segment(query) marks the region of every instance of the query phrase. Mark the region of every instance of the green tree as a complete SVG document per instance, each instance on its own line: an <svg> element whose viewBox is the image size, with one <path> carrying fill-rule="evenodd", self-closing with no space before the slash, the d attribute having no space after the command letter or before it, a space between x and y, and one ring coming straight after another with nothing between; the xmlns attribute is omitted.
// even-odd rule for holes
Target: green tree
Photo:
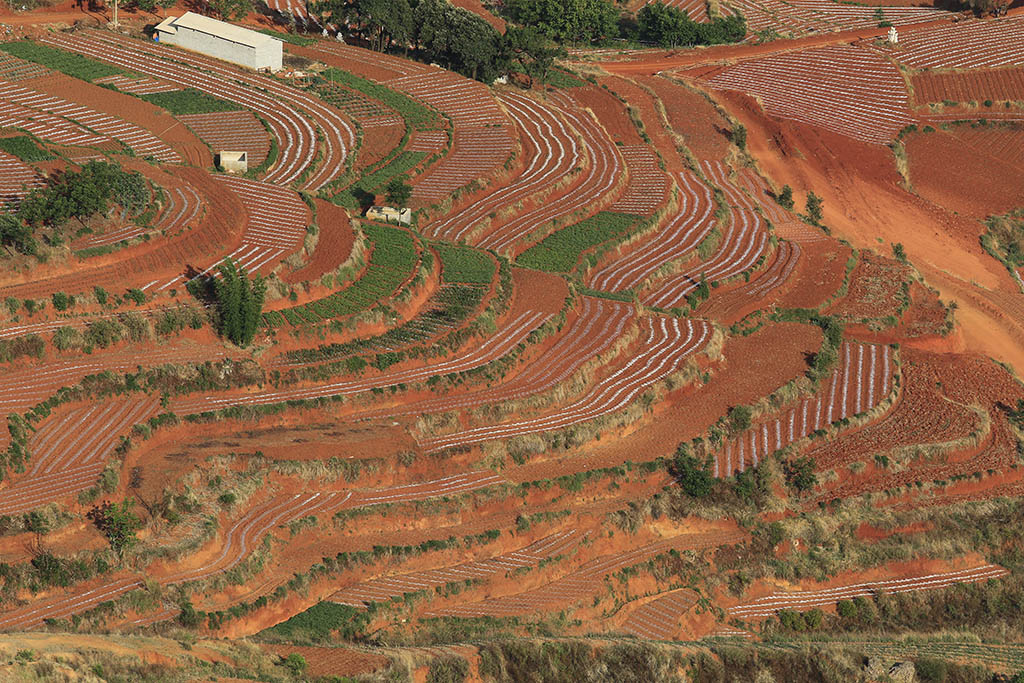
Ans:
<svg viewBox="0 0 1024 683"><path fill-rule="evenodd" d="M397 207L402 207L406 206L412 194L412 188L406 181L404 176L394 176L387 185L385 192L388 203L392 206Z"/></svg>
<svg viewBox="0 0 1024 683"><path fill-rule="evenodd" d="M544 84L554 63L554 59L566 56L565 50L549 41L541 31L534 27L522 27L509 25L502 40L502 49L510 65L517 65L528 78L530 88L536 80Z"/></svg>
<svg viewBox="0 0 1024 683"><path fill-rule="evenodd" d="M817 482L817 478L814 471L815 467L815 463L814 459L807 456L803 456L786 462L784 468L786 480L788 484L800 492L806 491L812 488Z"/></svg>
<svg viewBox="0 0 1024 683"><path fill-rule="evenodd" d="M142 526L141 519L133 512L134 500L126 499L119 503L112 503L108 502L94 508L86 515L107 539L112 548L119 556L123 555L124 551L137 541L136 533Z"/></svg>
<svg viewBox="0 0 1024 683"><path fill-rule="evenodd" d="M208 0L207 5L208 9L220 19L225 20L239 19L244 17L252 11L253 7L251 0Z"/></svg>
<svg viewBox="0 0 1024 683"><path fill-rule="evenodd" d="M597 43L617 35L620 12L613 3L606 0L508 0L505 5L509 17L518 24L537 28L550 38L560 43Z"/></svg>
<svg viewBox="0 0 1024 683"><path fill-rule="evenodd" d="M746 128L741 124L737 123L733 129L730 136L731 140L740 150L746 150L747 134Z"/></svg>
<svg viewBox="0 0 1024 683"><path fill-rule="evenodd" d="M668 6L659 1L645 5L637 14L637 22L640 39L646 42L658 44L663 47L672 47L694 45L700 40L699 31L696 23L692 21L687 13L675 7Z"/></svg>
<svg viewBox="0 0 1024 683"><path fill-rule="evenodd" d="M250 345L260 324L266 289L266 284L262 277L257 276L250 279L245 269L239 266L231 259L226 259L218 269L220 277L214 280L213 289L220 333L234 344L242 347Z"/></svg>
<svg viewBox="0 0 1024 683"><path fill-rule="evenodd" d="M416 28L412 33L413 42L422 52L425 58L439 63L468 77L488 82L507 69L507 56L502 47L502 39L496 30L480 17L464 9L455 7L446 0L421 0L412 14Z"/></svg>
<svg viewBox="0 0 1024 683"><path fill-rule="evenodd" d="M812 191L809 191L807 197L806 207L808 219L815 225L819 225L823 217L823 200Z"/></svg>

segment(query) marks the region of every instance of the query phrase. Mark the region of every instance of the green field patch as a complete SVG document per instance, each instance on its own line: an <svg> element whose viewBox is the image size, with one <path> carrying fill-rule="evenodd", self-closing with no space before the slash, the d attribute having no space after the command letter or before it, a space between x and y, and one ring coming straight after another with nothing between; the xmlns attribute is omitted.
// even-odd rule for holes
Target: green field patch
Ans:
<svg viewBox="0 0 1024 683"><path fill-rule="evenodd" d="M522 266L545 271L566 273L572 271L579 262L584 252L607 241L625 236L643 218L633 215L604 211L584 220L556 231L537 244L523 252L517 259L517 263Z"/></svg>
<svg viewBox="0 0 1024 683"><path fill-rule="evenodd" d="M415 241L411 234L402 229L371 223L364 223L363 229L372 249L368 266L363 276L344 289L328 296L304 305L265 314L264 319L268 326L276 327L286 323L297 326L350 315L369 308L391 297L402 283L412 276L418 260Z"/></svg>
<svg viewBox="0 0 1024 683"><path fill-rule="evenodd" d="M336 631L342 639L350 640L361 633L369 622L369 616L365 610L359 610L350 606L327 602L319 603L281 623L262 631L260 635L288 639L323 641Z"/></svg>
<svg viewBox="0 0 1024 683"><path fill-rule="evenodd" d="M85 57L75 53L71 53L38 43L29 41L19 41L7 43L0 43L0 50L19 58L40 64L54 70L79 79L91 82L96 79L117 75L130 75L129 73L117 67Z"/></svg>
<svg viewBox="0 0 1024 683"><path fill-rule="evenodd" d="M10 137L0 138L0 150L8 153L26 162L31 162L49 160L55 158L54 155L43 148L32 138L26 135L19 135Z"/></svg>
<svg viewBox="0 0 1024 683"><path fill-rule="evenodd" d="M174 115L195 114L235 111L242 109L240 105L213 96L201 91L191 88L181 90L148 94L138 96L142 99L166 110Z"/></svg>
<svg viewBox="0 0 1024 683"><path fill-rule="evenodd" d="M322 72L322 79L329 83L337 83L362 93L383 103L400 114L408 126L416 130L434 130L444 127L442 118L433 110L404 94L385 86L336 68L330 68Z"/></svg>
<svg viewBox="0 0 1024 683"><path fill-rule="evenodd" d="M394 177L405 174L421 162L425 156L424 152L403 151L384 166L362 177L350 187L331 198L334 203L356 211L373 203L373 197Z"/></svg>
<svg viewBox="0 0 1024 683"><path fill-rule="evenodd" d="M440 243L436 247L442 263L442 280L448 283L488 284L493 280L495 269L495 263L487 254L477 249L465 246Z"/></svg>

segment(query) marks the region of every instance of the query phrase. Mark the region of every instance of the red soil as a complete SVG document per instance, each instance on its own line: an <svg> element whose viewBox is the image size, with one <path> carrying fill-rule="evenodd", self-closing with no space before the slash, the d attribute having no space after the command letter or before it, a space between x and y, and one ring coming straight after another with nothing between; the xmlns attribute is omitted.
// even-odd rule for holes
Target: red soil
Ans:
<svg viewBox="0 0 1024 683"><path fill-rule="evenodd" d="M910 178L916 192L926 199L953 210L979 218L1005 213L1024 204L1024 155L1018 158L1013 155L1014 143L1024 150L1024 129L972 129L967 126L958 126L949 131L938 130L932 133L922 133L911 136L905 143L910 167ZM946 161L952 158L957 160L957 172L952 174Z"/></svg>
<svg viewBox="0 0 1024 683"><path fill-rule="evenodd" d="M1024 69L1016 68L991 70L974 70L963 72L924 72L913 75L911 81L916 102L921 104L948 101L963 103L972 102L980 103L985 101L1024 100Z"/></svg>
<svg viewBox="0 0 1024 683"><path fill-rule="evenodd" d="M822 484L816 498L827 500L871 491L892 490L920 481L926 482L991 470L1004 470L1016 461L1016 442L1000 406L1015 404L1017 398L1024 398L1024 390L1006 370L986 359L964 355L936 354L904 348L902 394L886 418L807 450L821 469L837 468L859 460L868 466L858 475L842 473L838 481ZM889 454L892 464L887 469L872 459L875 454ZM940 445L936 453L916 452L914 446L925 448L930 444ZM895 452L904 446L910 450Z"/></svg>
<svg viewBox="0 0 1024 683"><path fill-rule="evenodd" d="M825 222L836 234L863 248L877 248L878 244L902 242L911 261L931 285L937 287L943 300L955 299L959 304L958 319L962 322L966 344L1002 360L1024 367L1024 319L994 303L995 297L1016 289L1005 270L983 251L978 240L982 225L952 214L919 197L907 193L888 149L859 143L816 127L767 119L753 100L730 93L721 97L749 130L749 150L775 185L790 184L796 192L798 205L802 205L802 193L811 189L824 199Z"/></svg>
<svg viewBox="0 0 1024 683"><path fill-rule="evenodd" d="M146 131L150 131L181 155L188 163L201 167L212 166L212 155L204 143L165 110L133 96L97 86L59 73L54 73L49 76L24 82L20 85L68 100L98 112L102 112L135 124Z"/></svg>
<svg viewBox="0 0 1024 683"><path fill-rule="evenodd" d="M350 648L338 647L321 647L285 645L265 645L264 649L279 655L283 658L294 653L302 655L307 663L307 671L310 675L319 677L334 676L346 677L372 673L388 667L391 660L383 656Z"/></svg>
<svg viewBox="0 0 1024 683"><path fill-rule="evenodd" d="M910 267L890 258L883 257L870 250L862 250L859 254L858 262L851 274L847 294L837 302L828 307L826 312L840 316L849 321L856 321L862 319L878 319L890 316L899 317L903 303L903 294L901 286L909 281L912 271Z"/></svg>
<svg viewBox="0 0 1024 683"><path fill-rule="evenodd" d="M304 267L282 276L283 281L292 284L319 279L323 275L334 270L347 260L354 244L355 236L347 211L332 203L319 199L315 199L317 225L319 229L319 238L312 257Z"/></svg>
<svg viewBox="0 0 1024 683"><path fill-rule="evenodd" d="M714 107L701 93L693 91L685 85L663 76L635 76L636 82L651 89L660 100L666 111L669 124L674 131L681 136L686 147L700 159L724 159L729 149L728 136L731 128Z"/></svg>

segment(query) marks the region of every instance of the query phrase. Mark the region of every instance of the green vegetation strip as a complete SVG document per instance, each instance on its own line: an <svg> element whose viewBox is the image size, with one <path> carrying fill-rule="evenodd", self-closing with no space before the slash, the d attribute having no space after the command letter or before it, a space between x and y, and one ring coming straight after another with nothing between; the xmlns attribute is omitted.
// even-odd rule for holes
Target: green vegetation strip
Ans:
<svg viewBox="0 0 1024 683"><path fill-rule="evenodd" d="M19 41L8 43L0 43L0 50L20 58L37 63L70 76L91 82L96 79L117 75L129 75L126 71L114 66L93 60L89 58L30 41Z"/></svg>
<svg viewBox="0 0 1024 683"><path fill-rule="evenodd" d="M604 242L625 236L642 218L638 216L604 211L580 222L561 229L548 236L538 244L523 252L517 259L518 264L530 268L553 272L569 272L575 268L584 252Z"/></svg>
<svg viewBox="0 0 1024 683"><path fill-rule="evenodd" d="M429 108L404 94L385 86L336 68L329 68L322 73L324 80L333 83L338 83L352 89L360 92L383 103L400 114L408 126L417 130L432 130L442 128L443 124L439 115Z"/></svg>
<svg viewBox="0 0 1024 683"><path fill-rule="evenodd" d="M280 32L269 29L259 29L259 32L272 37L294 45L303 46L307 46L316 42L314 39L289 33Z"/></svg>
<svg viewBox="0 0 1024 683"><path fill-rule="evenodd" d="M263 316L269 327L279 327L286 323L296 326L349 315L370 308L393 295L396 289L413 274L418 259L414 238L406 230L372 223L365 223L363 228L372 248L369 265L364 275L345 289L305 305L279 311L268 312Z"/></svg>
<svg viewBox="0 0 1024 683"><path fill-rule="evenodd" d="M987 232L980 237L981 244L992 256L1003 264L1011 274L1015 274L1018 268L1024 267L1024 208L1019 208L1004 216L991 216L984 222L988 228Z"/></svg>
<svg viewBox="0 0 1024 683"><path fill-rule="evenodd" d="M232 111L236 111L242 109L239 105L221 99L192 88L187 88L183 90L147 94L138 96L142 99L166 110L174 115L210 113Z"/></svg>
<svg viewBox="0 0 1024 683"><path fill-rule="evenodd" d="M1 150L13 155L23 161L30 162L53 159L55 156L39 146L31 137L24 135L20 135L4 138L0 138L0 150Z"/></svg>
<svg viewBox="0 0 1024 683"><path fill-rule="evenodd" d="M495 271L495 263L485 252L462 245L437 244L436 247L442 263L442 278L446 283L488 284L493 280Z"/></svg>
<svg viewBox="0 0 1024 683"><path fill-rule="evenodd" d="M320 602L307 610L298 614L283 622L261 632L261 636L277 639L296 639L322 641L336 631L344 639L351 639L362 632L369 621L369 617L365 610L359 610L350 606L327 602Z"/></svg>

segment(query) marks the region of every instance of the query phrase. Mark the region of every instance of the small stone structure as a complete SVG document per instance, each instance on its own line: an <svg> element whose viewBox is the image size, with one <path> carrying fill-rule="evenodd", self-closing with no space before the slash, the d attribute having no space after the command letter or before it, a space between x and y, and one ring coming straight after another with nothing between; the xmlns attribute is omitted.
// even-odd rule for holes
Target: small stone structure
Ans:
<svg viewBox="0 0 1024 683"><path fill-rule="evenodd" d="M372 206L367 210L366 215L367 218L384 222L405 225L409 225L411 222L412 211L408 208L398 208L386 206Z"/></svg>
<svg viewBox="0 0 1024 683"><path fill-rule="evenodd" d="M248 170L247 151L221 151L218 155L218 164L225 172L245 174Z"/></svg>

